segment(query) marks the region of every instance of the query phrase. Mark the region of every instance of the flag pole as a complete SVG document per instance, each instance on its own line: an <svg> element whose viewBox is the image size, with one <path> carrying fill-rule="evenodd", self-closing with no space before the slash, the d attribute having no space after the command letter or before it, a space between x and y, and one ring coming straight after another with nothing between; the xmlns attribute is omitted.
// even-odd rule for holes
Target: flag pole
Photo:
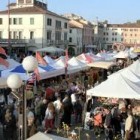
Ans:
<svg viewBox="0 0 140 140"><path fill-rule="evenodd" d="M65 80L67 80L68 68L68 49L66 49L65 52Z"/></svg>
<svg viewBox="0 0 140 140"><path fill-rule="evenodd" d="M8 0L8 43L9 55L11 55L11 51L10 40L10 0Z"/></svg>

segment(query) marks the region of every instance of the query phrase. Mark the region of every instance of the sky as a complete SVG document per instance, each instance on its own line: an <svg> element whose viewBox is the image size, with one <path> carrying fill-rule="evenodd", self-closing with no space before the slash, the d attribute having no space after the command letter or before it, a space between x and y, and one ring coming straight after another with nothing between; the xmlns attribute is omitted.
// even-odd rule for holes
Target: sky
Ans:
<svg viewBox="0 0 140 140"><path fill-rule="evenodd" d="M74 13L75 14L81 16L87 20L92 21L96 21L98 18L98 21L101 21L108 20L108 23L115 24L115 23L118 24L129 22L135 22L135 21L140 19L140 0L40 0L48 3L48 9L58 14ZM0 10L4 10L5 9L8 2L7 1L9 0L0 0ZM10 0L10 2L16 2L16 0Z"/></svg>

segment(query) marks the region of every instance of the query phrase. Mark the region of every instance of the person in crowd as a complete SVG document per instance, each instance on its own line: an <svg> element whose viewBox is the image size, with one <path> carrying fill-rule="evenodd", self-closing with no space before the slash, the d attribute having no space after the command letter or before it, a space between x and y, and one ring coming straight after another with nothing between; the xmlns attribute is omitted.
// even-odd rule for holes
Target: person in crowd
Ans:
<svg viewBox="0 0 140 140"><path fill-rule="evenodd" d="M76 123L81 123L82 121L82 109L83 111L82 105L79 99L78 99L75 105L75 123L78 124Z"/></svg>
<svg viewBox="0 0 140 140"><path fill-rule="evenodd" d="M35 112L37 123L40 125L42 123L41 114L41 106L43 103L43 97L42 99L39 95L38 97L36 97L35 101L34 105L35 103Z"/></svg>
<svg viewBox="0 0 140 140"><path fill-rule="evenodd" d="M28 115L27 116L27 138L28 138L32 136L36 133L37 133L37 126L35 124L35 118L33 112L29 111Z"/></svg>
<svg viewBox="0 0 140 140"><path fill-rule="evenodd" d="M133 140L134 138L133 124L133 119L132 112L129 110L127 113L128 117L126 118L125 127L125 138L123 139L128 140Z"/></svg>
<svg viewBox="0 0 140 140"><path fill-rule="evenodd" d="M62 122L63 122L68 125L72 124L71 123L71 119L72 109L72 104L70 99L68 95L65 95L65 99L64 97L63 101L64 113L62 117Z"/></svg>
<svg viewBox="0 0 140 140"><path fill-rule="evenodd" d="M95 135L100 135L101 131L101 129L103 126L102 112L101 111L97 111L96 114L94 114L93 118L94 130Z"/></svg>
<svg viewBox="0 0 140 140"><path fill-rule="evenodd" d="M15 124L17 124L15 116L13 114L12 110L11 110L8 108L5 113L3 127L4 136L5 140L17 140L17 135L16 137L17 129L17 125Z"/></svg>
<svg viewBox="0 0 140 140"><path fill-rule="evenodd" d="M113 136L112 127L112 117L111 113L109 109L106 109L106 114L104 122L104 126L105 136L106 140L113 140Z"/></svg>
<svg viewBox="0 0 140 140"><path fill-rule="evenodd" d="M92 96L89 96L87 99L87 112L90 112L92 108L93 104L93 100Z"/></svg>
<svg viewBox="0 0 140 140"><path fill-rule="evenodd" d="M5 104L5 101L4 94L0 93L0 106Z"/></svg>
<svg viewBox="0 0 140 140"><path fill-rule="evenodd" d="M60 125L63 113L63 105L61 101L61 98L58 96L56 101L54 101L55 113L55 126L56 128L60 127Z"/></svg>
<svg viewBox="0 0 140 140"><path fill-rule="evenodd" d="M117 135L120 133L120 119L118 107L116 104L111 110L112 118L112 125L114 130L114 134Z"/></svg>
<svg viewBox="0 0 140 140"><path fill-rule="evenodd" d="M127 112L125 110L121 109L120 110L120 116L119 114L120 118L120 122L121 130L121 135L122 139L124 139L125 131L125 123L127 116Z"/></svg>
<svg viewBox="0 0 140 140"><path fill-rule="evenodd" d="M46 133L52 130L54 126L54 116L55 110L53 102L50 102L48 105L48 106L45 113L45 130L46 128L45 133Z"/></svg>
<svg viewBox="0 0 140 140"><path fill-rule="evenodd" d="M41 122L44 120L45 116L45 114L49 101L45 99L44 98L40 107L40 114Z"/></svg>
<svg viewBox="0 0 140 140"><path fill-rule="evenodd" d="M71 95L71 101L73 108L72 107L73 111L74 116L75 116L76 110L75 111L75 107L77 100L76 93L74 91Z"/></svg>
<svg viewBox="0 0 140 140"><path fill-rule="evenodd" d="M33 90L34 89L28 88L26 92L27 106L30 107L31 107L33 102L32 102L34 97Z"/></svg>

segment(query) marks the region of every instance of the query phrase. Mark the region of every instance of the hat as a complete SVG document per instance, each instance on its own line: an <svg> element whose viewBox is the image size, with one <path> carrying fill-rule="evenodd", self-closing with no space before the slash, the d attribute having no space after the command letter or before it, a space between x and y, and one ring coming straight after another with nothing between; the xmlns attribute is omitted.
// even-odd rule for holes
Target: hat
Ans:
<svg viewBox="0 0 140 140"><path fill-rule="evenodd" d="M33 112L30 111L27 116L27 118L34 118L34 116Z"/></svg>

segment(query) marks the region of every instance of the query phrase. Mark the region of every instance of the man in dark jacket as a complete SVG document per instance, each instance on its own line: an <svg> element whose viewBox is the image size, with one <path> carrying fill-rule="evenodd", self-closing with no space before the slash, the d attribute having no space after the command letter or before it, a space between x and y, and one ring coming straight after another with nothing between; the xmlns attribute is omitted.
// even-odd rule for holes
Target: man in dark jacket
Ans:
<svg viewBox="0 0 140 140"><path fill-rule="evenodd" d="M106 112L105 123L104 121L105 134L106 140L112 140L113 138L112 125L112 116L110 110L107 110Z"/></svg>

